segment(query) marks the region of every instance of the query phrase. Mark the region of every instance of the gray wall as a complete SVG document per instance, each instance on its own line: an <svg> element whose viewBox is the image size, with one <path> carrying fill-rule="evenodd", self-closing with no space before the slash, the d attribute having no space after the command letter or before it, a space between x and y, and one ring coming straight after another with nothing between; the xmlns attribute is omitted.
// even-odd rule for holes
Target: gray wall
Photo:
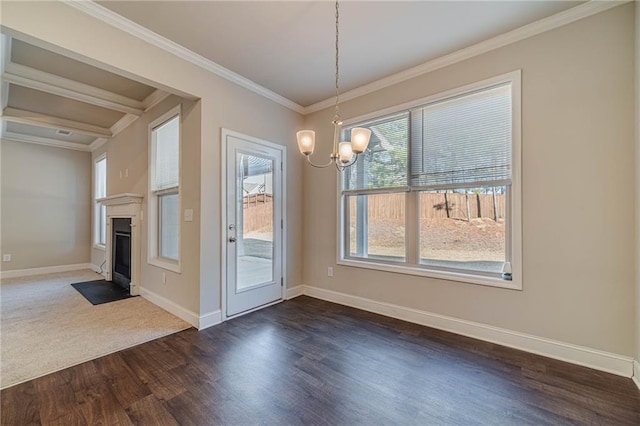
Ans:
<svg viewBox="0 0 640 426"><path fill-rule="evenodd" d="M522 68L523 291L517 291L336 265L336 231L337 203L335 170L305 169L304 192L305 229L304 240L304 284L498 327L629 356L635 353L634 238L634 93L634 4L627 4L559 28L344 103L340 108L344 120ZM306 117L306 127L316 130L318 141L330 141L332 110L324 110ZM334 266L334 278L327 277L327 266ZM317 152L329 152L330 146L318 146Z"/></svg>
<svg viewBox="0 0 640 426"><path fill-rule="evenodd" d="M2 254L12 254L12 262L1 262L4 271L86 263L90 262L91 234L90 216L91 208L91 153L13 141L2 139L1 144L1 202Z"/></svg>

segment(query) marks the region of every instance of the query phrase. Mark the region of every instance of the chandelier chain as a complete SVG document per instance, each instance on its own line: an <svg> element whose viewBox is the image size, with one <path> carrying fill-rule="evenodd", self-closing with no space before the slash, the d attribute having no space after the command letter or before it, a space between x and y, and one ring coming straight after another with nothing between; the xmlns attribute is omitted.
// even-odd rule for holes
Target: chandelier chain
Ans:
<svg viewBox="0 0 640 426"><path fill-rule="evenodd" d="M340 94L339 85L339 14L339 0L335 0L335 114L332 123L334 128L333 147L330 156L329 162L325 164L315 164L311 159L314 150L315 140L315 131L311 130L302 130L297 132L298 146L301 154L305 156L309 164L316 168L324 168L334 164L338 171L342 172L347 168L355 164L359 155L365 152L370 140L371 130L364 128L355 128L351 129L351 141L340 142L340 128L342 124L339 113Z"/></svg>
<svg viewBox="0 0 640 426"><path fill-rule="evenodd" d="M337 0L335 6L335 119L336 121L339 120L339 5Z"/></svg>

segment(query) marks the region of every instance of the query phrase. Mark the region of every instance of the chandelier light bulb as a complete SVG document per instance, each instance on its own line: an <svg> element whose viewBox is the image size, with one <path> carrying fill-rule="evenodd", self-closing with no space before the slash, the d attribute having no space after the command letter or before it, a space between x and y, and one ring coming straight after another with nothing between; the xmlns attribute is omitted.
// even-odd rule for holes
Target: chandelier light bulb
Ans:
<svg viewBox="0 0 640 426"><path fill-rule="evenodd" d="M371 134L371 130L364 128L353 128L351 131L351 140L352 148L354 153L359 154L363 152L367 149L370 140Z"/></svg>
<svg viewBox="0 0 640 426"><path fill-rule="evenodd" d="M340 142L339 147L339 158L342 163L346 163L350 162L353 157L352 143L348 142Z"/></svg>
<svg viewBox="0 0 640 426"><path fill-rule="evenodd" d="M308 156L312 154L314 150L315 142L315 132L312 130L302 130L297 132L297 136L298 146L300 151L303 155Z"/></svg>

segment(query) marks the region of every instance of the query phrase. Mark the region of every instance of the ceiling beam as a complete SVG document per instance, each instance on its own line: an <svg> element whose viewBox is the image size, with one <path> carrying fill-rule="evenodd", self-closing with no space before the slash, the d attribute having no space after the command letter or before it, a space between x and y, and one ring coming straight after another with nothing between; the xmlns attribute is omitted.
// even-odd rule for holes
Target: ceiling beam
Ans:
<svg viewBox="0 0 640 426"><path fill-rule="evenodd" d="M26 124L49 128L66 130L99 138L104 137L108 138L112 137L112 133L110 129L71 120L55 117L15 108L8 107L3 110L2 120L6 121Z"/></svg>
<svg viewBox="0 0 640 426"><path fill-rule="evenodd" d="M157 89L147 97L142 102L145 112L152 108L158 104L171 95L171 94L165 91L159 90L161 89Z"/></svg>
<svg viewBox="0 0 640 426"><path fill-rule="evenodd" d="M93 151L105 144L110 139L104 138L96 138L89 146L89 150L92 151Z"/></svg>
<svg viewBox="0 0 640 426"><path fill-rule="evenodd" d="M62 141L55 139L34 136L5 131L2 136L3 139L19 142L50 146L61 148L91 152L91 146L78 143Z"/></svg>
<svg viewBox="0 0 640 426"><path fill-rule="evenodd" d="M124 113L139 116L144 112L144 106L142 102L102 89L85 84L16 63L10 62L5 65L5 69L1 76L3 82L9 83L83 102Z"/></svg>
<svg viewBox="0 0 640 426"><path fill-rule="evenodd" d="M4 34L0 34L0 76L5 72L6 66L10 63L11 57L11 48L12 40L9 36ZM0 84L0 109L4 109L8 105L9 85L7 82L2 81Z"/></svg>

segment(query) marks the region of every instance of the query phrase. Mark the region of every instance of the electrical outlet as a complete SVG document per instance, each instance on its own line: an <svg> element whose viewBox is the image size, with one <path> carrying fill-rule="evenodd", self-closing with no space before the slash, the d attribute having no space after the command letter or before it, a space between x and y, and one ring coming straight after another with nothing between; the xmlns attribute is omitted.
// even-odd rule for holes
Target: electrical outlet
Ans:
<svg viewBox="0 0 640 426"><path fill-rule="evenodd" d="M10 262L11 260L11 254L4 254L3 257L3 262Z"/></svg>
<svg viewBox="0 0 640 426"><path fill-rule="evenodd" d="M163 272L162 275L162 280L163 284L166 284L166 273Z"/></svg>
<svg viewBox="0 0 640 426"><path fill-rule="evenodd" d="M333 277L333 267L328 267L327 274L328 277Z"/></svg>

